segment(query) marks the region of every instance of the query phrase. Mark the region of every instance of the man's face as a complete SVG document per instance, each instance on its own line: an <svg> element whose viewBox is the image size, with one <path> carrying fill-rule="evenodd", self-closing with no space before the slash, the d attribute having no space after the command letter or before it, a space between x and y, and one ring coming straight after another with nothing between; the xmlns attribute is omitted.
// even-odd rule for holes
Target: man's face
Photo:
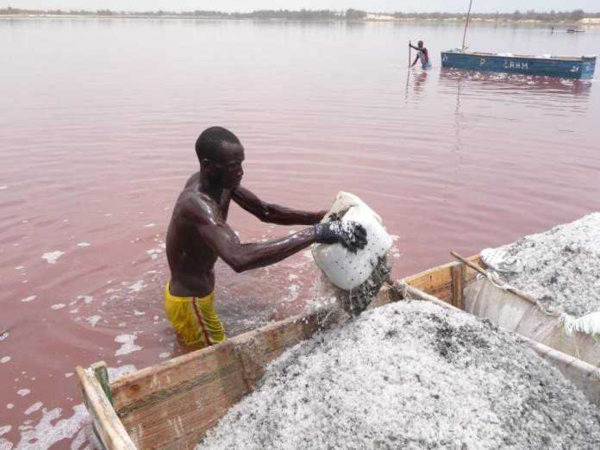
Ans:
<svg viewBox="0 0 600 450"><path fill-rule="evenodd" d="M242 164L244 160L244 148L239 144L224 142L221 146L218 157L215 161L212 161L214 181L215 181L223 187L228 189L232 189L238 186L241 182L244 173L243 171Z"/></svg>

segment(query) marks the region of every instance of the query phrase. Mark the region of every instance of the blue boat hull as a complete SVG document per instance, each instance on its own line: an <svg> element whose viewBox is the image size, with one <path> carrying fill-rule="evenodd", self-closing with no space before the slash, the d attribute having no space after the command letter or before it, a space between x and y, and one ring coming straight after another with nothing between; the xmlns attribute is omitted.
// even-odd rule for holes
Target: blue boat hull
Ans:
<svg viewBox="0 0 600 450"><path fill-rule="evenodd" d="M596 57L564 58L552 57L548 58L520 56L503 56L495 54L479 53L467 53L454 51L442 52L442 67L470 70L525 74L529 75L576 79L589 79L593 78L595 67Z"/></svg>

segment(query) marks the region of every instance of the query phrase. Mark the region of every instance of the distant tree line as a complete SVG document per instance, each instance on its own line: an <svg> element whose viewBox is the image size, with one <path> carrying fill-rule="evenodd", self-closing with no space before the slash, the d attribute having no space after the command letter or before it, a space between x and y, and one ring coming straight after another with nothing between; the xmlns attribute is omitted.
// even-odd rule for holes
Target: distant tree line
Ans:
<svg viewBox="0 0 600 450"><path fill-rule="evenodd" d="M348 9L344 11L318 10L262 10L245 13L232 13L200 10L179 12L163 11L147 11L133 12L113 11L105 9L95 11L75 10L29 10L9 7L0 9L0 15L63 15L96 16L156 17L184 17L207 18L276 20L319 21L355 21L367 19L368 12L354 9ZM594 13L586 13L581 9L570 11L563 11L537 12L533 10L522 11L517 10L511 13L475 13L470 16L474 19L502 22L529 21L555 23L566 22L575 23L586 17L591 18L600 18L600 12ZM461 20L465 19L465 14L437 12L431 13L410 13L397 12L380 14L390 16L398 20Z"/></svg>
<svg viewBox="0 0 600 450"><path fill-rule="evenodd" d="M580 9L575 10L559 12L553 10L549 12L537 12L534 10L528 10L524 12L517 10L512 13L477 13L471 14L472 18L483 20L493 20L501 22L518 21L523 21L527 20L531 21L548 22L577 22L585 17L594 18L600 18L600 13L587 13ZM439 19L437 20L464 18L465 14L445 13L436 12L432 13L405 13L397 12L392 14L395 17L401 19Z"/></svg>

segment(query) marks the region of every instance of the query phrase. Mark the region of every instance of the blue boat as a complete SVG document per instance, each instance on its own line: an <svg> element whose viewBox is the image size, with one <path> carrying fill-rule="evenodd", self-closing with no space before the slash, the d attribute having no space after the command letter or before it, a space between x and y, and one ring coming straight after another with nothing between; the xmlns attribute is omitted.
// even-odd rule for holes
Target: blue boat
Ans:
<svg viewBox="0 0 600 450"><path fill-rule="evenodd" d="M514 73L530 75L574 79L590 79L594 76L596 56L569 57L510 55L476 52L469 52L458 50L452 50L441 53L442 67L479 71L486 71L506 73Z"/></svg>

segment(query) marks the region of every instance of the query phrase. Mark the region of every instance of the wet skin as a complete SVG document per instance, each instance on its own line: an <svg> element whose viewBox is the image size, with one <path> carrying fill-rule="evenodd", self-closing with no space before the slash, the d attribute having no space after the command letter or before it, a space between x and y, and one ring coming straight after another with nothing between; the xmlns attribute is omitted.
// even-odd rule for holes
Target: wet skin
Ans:
<svg viewBox="0 0 600 450"><path fill-rule="evenodd" d="M215 284L214 265L219 256L237 272L270 265L304 249L316 241L311 227L283 238L262 243L241 243L234 231L226 222L231 200L264 222L285 225L314 225L322 219L327 211L311 212L301 211L263 202L250 191L240 185L243 175L244 148L239 144L223 143L215 161L203 160L199 171L190 177L176 202L167 234L167 256L171 273L170 290L172 295L183 297L194 296L203 297L213 292Z"/></svg>

